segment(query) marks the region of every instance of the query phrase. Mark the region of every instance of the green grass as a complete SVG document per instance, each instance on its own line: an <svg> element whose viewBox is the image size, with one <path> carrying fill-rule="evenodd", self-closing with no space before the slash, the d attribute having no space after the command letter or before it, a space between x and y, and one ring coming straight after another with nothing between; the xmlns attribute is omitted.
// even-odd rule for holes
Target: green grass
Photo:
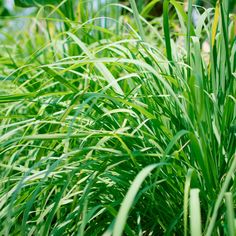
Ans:
<svg viewBox="0 0 236 236"><path fill-rule="evenodd" d="M236 111L236 62L235 15L229 15L226 1L216 5L216 9L208 9L200 15L198 27L194 27L191 20L192 4L188 9L190 13L186 14L181 3L172 0L164 2L164 16L149 21L145 19L152 3L139 14L140 4L137 8L134 1L129 1L131 8L116 1L101 7L101 11L92 11L87 0L75 8L75 12L70 16L64 15L63 9L56 6L43 6L28 17L2 17L0 61L0 178L0 235L160 235L234 235L236 230L234 213L236 192L235 178L236 160L236 125L235 121ZM24 25L19 28L12 26L24 18ZM203 45L209 43L210 51L206 52ZM107 15L104 22L100 17L105 11Z"/></svg>

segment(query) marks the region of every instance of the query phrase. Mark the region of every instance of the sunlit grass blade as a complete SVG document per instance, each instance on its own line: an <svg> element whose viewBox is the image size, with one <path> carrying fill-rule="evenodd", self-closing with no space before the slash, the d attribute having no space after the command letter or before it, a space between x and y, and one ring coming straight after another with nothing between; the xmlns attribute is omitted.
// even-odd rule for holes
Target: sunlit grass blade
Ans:
<svg viewBox="0 0 236 236"><path fill-rule="evenodd" d="M200 236L202 235L202 231L201 212L199 196L199 189L191 189L190 192L190 222L191 236Z"/></svg>
<svg viewBox="0 0 236 236"><path fill-rule="evenodd" d="M187 64L190 65L190 55L191 53L190 49L191 49L190 47L191 43L190 39L191 41L191 34L192 18L192 0L189 0L188 3L188 16L187 33L186 37L187 53ZM187 70L187 75L188 79L189 79L191 75L191 71L189 67Z"/></svg>
<svg viewBox="0 0 236 236"><path fill-rule="evenodd" d="M138 27L139 33L142 40L145 41L145 35L144 31L140 18L136 3L135 2L134 0L129 0L129 1L131 5L131 7L133 11L135 21Z"/></svg>
<svg viewBox="0 0 236 236"><path fill-rule="evenodd" d="M184 207L183 205L184 211L184 235L187 236L188 234L188 217L189 213L188 215L189 198L190 186L192 174L193 173L193 169L189 169L186 177L184 192Z"/></svg>

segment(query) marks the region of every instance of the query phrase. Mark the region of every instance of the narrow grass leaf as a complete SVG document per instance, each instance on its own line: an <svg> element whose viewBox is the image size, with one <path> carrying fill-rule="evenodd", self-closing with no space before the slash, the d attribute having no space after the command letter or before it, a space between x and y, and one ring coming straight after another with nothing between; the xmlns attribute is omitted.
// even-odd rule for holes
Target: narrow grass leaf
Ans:
<svg viewBox="0 0 236 236"><path fill-rule="evenodd" d="M191 189L190 192L190 222L191 236L200 236L202 235L201 224L201 213L200 206L199 193L199 189Z"/></svg>
<svg viewBox="0 0 236 236"><path fill-rule="evenodd" d="M131 7L133 11L135 21L138 27L139 32L142 40L145 41L145 35L144 31L140 18L136 3L135 4L135 0L129 0Z"/></svg>
<svg viewBox="0 0 236 236"><path fill-rule="evenodd" d="M173 61L172 57L172 53L170 37L170 33L169 18L169 0L164 0L163 9L163 26L165 39L166 49L167 57L170 63ZM171 74L172 74L172 70L171 65L169 65L169 69Z"/></svg>
<svg viewBox="0 0 236 236"><path fill-rule="evenodd" d="M212 48L214 47L216 36L218 25L220 13L220 7L219 0L217 0L216 6L215 8L214 21L213 19L212 29L211 40Z"/></svg>
<svg viewBox="0 0 236 236"><path fill-rule="evenodd" d="M234 212L233 197L232 193L231 192L227 192L226 194L225 192L226 211L227 223L228 234L229 236L233 236L236 235L236 231L235 224L234 220L235 220Z"/></svg>
<svg viewBox="0 0 236 236"><path fill-rule="evenodd" d="M187 173L186 180L185 179L184 195L184 236L187 236L188 234L188 213L189 197L190 187L191 179L193 171L193 169L189 169Z"/></svg>

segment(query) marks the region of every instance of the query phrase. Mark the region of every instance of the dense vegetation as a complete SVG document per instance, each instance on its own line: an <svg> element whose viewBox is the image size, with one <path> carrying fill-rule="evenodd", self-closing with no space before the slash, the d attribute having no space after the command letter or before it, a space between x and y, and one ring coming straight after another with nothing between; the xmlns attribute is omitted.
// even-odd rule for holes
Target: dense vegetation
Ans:
<svg viewBox="0 0 236 236"><path fill-rule="evenodd" d="M194 6L192 0L188 0L188 8L176 0L164 1L161 17L156 17L153 10L157 1L136 1L132 0L124 2L112 1L101 2L64 0L60 1L38 1L35 8L28 11L17 8L12 13L3 8L0 27L0 133L0 235L101 235L105 236L136 235L227 235L234 236L236 227L234 212L236 201L236 183L235 179L236 159L235 149L236 143L236 17L228 1L218 1L213 9ZM27 2L17 0L18 5L28 7ZM197 23L192 21L193 14L198 15ZM35 1L29 1L31 6Z"/></svg>

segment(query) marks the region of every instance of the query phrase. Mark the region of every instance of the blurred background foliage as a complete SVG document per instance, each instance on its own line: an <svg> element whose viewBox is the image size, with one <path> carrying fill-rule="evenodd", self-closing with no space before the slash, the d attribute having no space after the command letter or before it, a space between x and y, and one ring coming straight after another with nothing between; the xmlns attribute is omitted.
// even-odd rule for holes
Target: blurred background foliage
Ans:
<svg viewBox="0 0 236 236"><path fill-rule="evenodd" d="M99 6L105 5L111 3L116 3L118 2L128 6L129 2L130 1L108 0L92 0L88 1L72 0L66 0L62 1L56 0L15 0L15 5L19 7L30 7L44 5L56 5L60 3L61 6L65 8L65 6L70 7L75 10L77 9L77 5L82 3L83 4L82 2L95 6L95 10ZM136 0L136 2L139 12L141 12L144 7L148 4L152 5L152 10L150 11L150 15L153 16L159 16L162 14L163 10L163 0ZM1 0L0 3L0 16L7 16L11 14L15 14L13 12L14 4L14 0ZM193 3L199 6L206 7L214 7L216 3L216 0L194 0ZM231 10L235 12L235 8L236 2L235 0L229 0L230 8ZM185 0L181 0L178 2L188 2ZM65 9L64 10L64 12L68 12ZM69 16L72 17L71 13Z"/></svg>

